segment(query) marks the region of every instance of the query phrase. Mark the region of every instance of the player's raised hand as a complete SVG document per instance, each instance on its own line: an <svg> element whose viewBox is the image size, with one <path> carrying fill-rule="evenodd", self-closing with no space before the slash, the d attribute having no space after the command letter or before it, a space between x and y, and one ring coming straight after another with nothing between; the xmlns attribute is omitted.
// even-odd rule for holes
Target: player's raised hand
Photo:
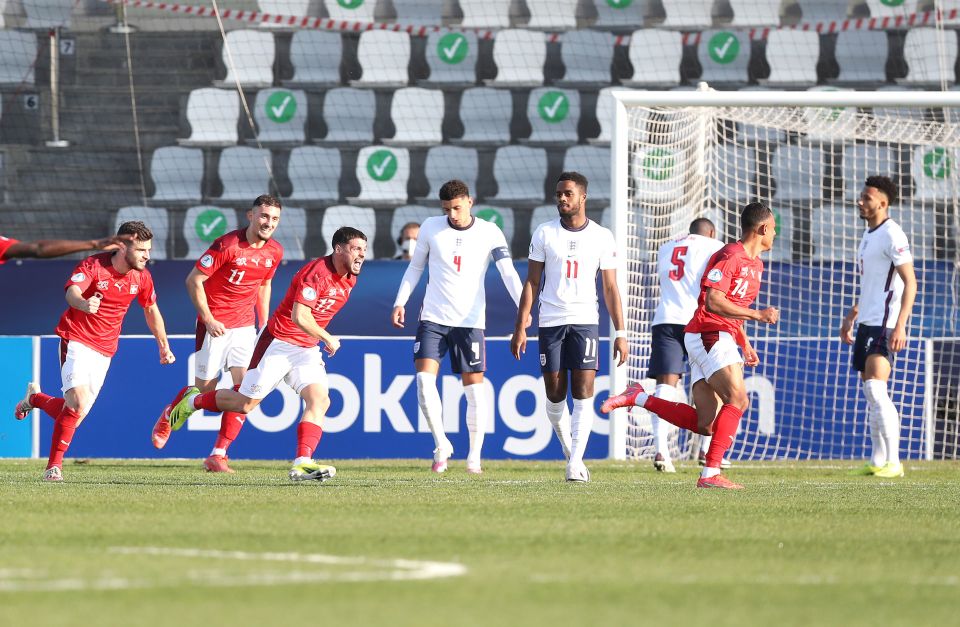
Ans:
<svg viewBox="0 0 960 627"><path fill-rule="evenodd" d="M510 344L511 346L511 352L516 359L520 360L522 354L525 353L527 341L526 331L522 329L513 334Z"/></svg>
<svg viewBox="0 0 960 627"><path fill-rule="evenodd" d="M759 321L769 324L776 324L778 321L780 316L778 308L773 307L768 307L759 311Z"/></svg>
<svg viewBox="0 0 960 627"><path fill-rule="evenodd" d="M173 364L176 360L175 356L168 346L160 347L160 363L163 365Z"/></svg>
<svg viewBox="0 0 960 627"><path fill-rule="evenodd" d="M391 315L391 320L394 327L399 328L403 328L405 320L405 310L403 306L397 306L393 308Z"/></svg>
<svg viewBox="0 0 960 627"><path fill-rule="evenodd" d="M95 295L94 295L82 302L82 307L80 307L81 310L89 314L96 314L99 308L101 302L101 298Z"/></svg>
<svg viewBox="0 0 960 627"><path fill-rule="evenodd" d="M209 320L204 321L208 334L214 337L219 337L225 334L226 328L224 324L217 320L211 317Z"/></svg>
<svg viewBox="0 0 960 627"><path fill-rule="evenodd" d="M331 335L328 341L324 341L324 351L331 357L339 350L340 346L340 342L338 338Z"/></svg>

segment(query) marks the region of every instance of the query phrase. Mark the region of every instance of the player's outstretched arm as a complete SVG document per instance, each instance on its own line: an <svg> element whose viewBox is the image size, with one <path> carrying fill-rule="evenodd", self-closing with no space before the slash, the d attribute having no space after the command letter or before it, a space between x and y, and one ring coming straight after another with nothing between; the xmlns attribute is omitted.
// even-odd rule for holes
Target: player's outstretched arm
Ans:
<svg viewBox="0 0 960 627"><path fill-rule="evenodd" d="M517 317L515 321L515 329L511 341L511 352L518 361L526 350L527 338L526 329L530 323L531 313L537 291L541 281L545 262L530 260L528 264L528 273L522 289L519 301Z"/></svg>
<svg viewBox="0 0 960 627"><path fill-rule="evenodd" d="M159 347L160 363L165 365L175 363L175 357L170 348L167 336L165 330L165 324L158 306L155 303L144 308L145 321L149 329L156 339Z"/></svg>
<svg viewBox="0 0 960 627"><path fill-rule="evenodd" d="M849 345L853 344L855 340L853 332L854 324L858 316L859 305L854 305L843 318L840 329L839 334L842 342Z"/></svg>
<svg viewBox="0 0 960 627"><path fill-rule="evenodd" d="M215 319L209 308L203 284L209 277L194 267L191 271L186 280L186 286L188 294L198 314L201 321L206 327L209 334L213 337L220 337L226 332L226 328L224 324Z"/></svg>
<svg viewBox="0 0 960 627"><path fill-rule="evenodd" d="M896 353L906 348L907 334L906 329L913 307L917 291L917 283L913 263L905 263L896 267L896 271L905 284L901 300L901 305L895 328L890 335L890 348Z"/></svg>
<svg viewBox="0 0 960 627"><path fill-rule="evenodd" d="M96 250L115 250L132 241L133 235L122 235L90 240L40 240L32 242L19 242L9 247L4 254L4 258L52 258L79 252L84 252Z"/></svg>
<svg viewBox="0 0 960 627"><path fill-rule="evenodd" d="M324 349L331 358L339 349L340 345L339 340L334 336L330 334L318 324L313 316L311 308L298 302L295 302L291 314L291 318L296 325L306 333L324 344Z"/></svg>
<svg viewBox="0 0 960 627"><path fill-rule="evenodd" d="M622 309L622 304L616 277L616 269L602 270L602 287L606 306L617 334L614 343L614 357L618 360L616 365L621 366L628 360L629 348L625 333L624 319Z"/></svg>

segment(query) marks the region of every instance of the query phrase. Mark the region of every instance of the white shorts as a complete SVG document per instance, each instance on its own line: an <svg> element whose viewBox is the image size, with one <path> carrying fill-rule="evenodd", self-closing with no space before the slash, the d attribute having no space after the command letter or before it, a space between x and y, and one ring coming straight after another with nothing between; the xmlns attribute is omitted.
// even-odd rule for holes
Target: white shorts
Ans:
<svg viewBox="0 0 960 627"><path fill-rule="evenodd" d="M272 338L256 365L246 373L239 389L240 393L250 398L263 399L278 386L281 380L285 382L299 395L306 386L319 383L328 389L327 373L318 346L306 348Z"/></svg>
<svg viewBox="0 0 960 627"><path fill-rule="evenodd" d="M83 385L87 386L92 394L91 404L95 401L101 389L112 359L75 340L61 340L60 346L62 391L66 393L70 389Z"/></svg>
<svg viewBox="0 0 960 627"><path fill-rule="evenodd" d="M207 333L205 325L198 321L196 338L197 342L195 362L195 374L197 378L205 380L219 379L220 372L226 369L237 367L248 368L256 341L256 331L252 325L238 328L227 329L225 333L218 337L214 337Z"/></svg>
<svg viewBox="0 0 960 627"><path fill-rule="evenodd" d="M737 363L743 363L743 359L734 338L727 332L720 331L702 334L698 333L684 333L684 344L687 351L691 375L691 385L702 379L708 379L715 373L725 367ZM711 335L715 338L711 345Z"/></svg>

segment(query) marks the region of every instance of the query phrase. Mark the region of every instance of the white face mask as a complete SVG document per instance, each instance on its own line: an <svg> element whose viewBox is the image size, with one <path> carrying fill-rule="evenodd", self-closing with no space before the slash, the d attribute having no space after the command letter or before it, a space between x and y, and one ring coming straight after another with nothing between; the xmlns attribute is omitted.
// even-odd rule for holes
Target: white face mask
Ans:
<svg viewBox="0 0 960 627"><path fill-rule="evenodd" d="M407 255L412 256L415 250L417 241L415 237L411 239L408 239L402 242L401 246L401 250Z"/></svg>

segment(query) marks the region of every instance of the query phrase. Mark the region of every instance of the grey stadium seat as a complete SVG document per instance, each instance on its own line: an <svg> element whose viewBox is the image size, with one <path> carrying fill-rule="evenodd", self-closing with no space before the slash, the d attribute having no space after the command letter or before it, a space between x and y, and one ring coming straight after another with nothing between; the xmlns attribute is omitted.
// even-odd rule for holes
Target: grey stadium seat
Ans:
<svg viewBox="0 0 960 627"><path fill-rule="evenodd" d="M611 83L611 67L614 51L614 38L612 33L588 30L575 30L564 34L561 45L561 57L565 70L563 78L555 83L561 86L598 88Z"/></svg>
<svg viewBox="0 0 960 627"><path fill-rule="evenodd" d="M339 149L314 146L301 146L293 149L290 154L287 169L288 177L292 185L292 191L288 200L298 203L326 203L335 202L340 198L339 183L342 168L341 155Z"/></svg>
<svg viewBox="0 0 960 627"><path fill-rule="evenodd" d="M509 125L513 106L510 91L485 87L475 87L464 91L461 98L459 113L464 129L463 135L459 138L452 138L450 142L477 145L502 145L510 142L510 132Z"/></svg>
<svg viewBox="0 0 960 627"><path fill-rule="evenodd" d="M477 150L472 148L453 146L434 146L428 150L424 170L430 189L426 197L419 198L417 202L424 202L439 203L438 193L441 186L447 181L453 179L459 179L465 182L473 194L476 195L476 186L479 170L479 162Z"/></svg>
<svg viewBox="0 0 960 627"><path fill-rule="evenodd" d="M701 33L699 44L697 48L697 57L702 69L701 79L711 84L716 83L747 83L749 79L748 70L751 51L751 43L748 31L730 30L709 30Z"/></svg>
<svg viewBox="0 0 960 627"><path fill-rule="evenodd" d="M275 146L291 146L303 144L306 138L306 125L308 114L307 99L304 91L297 89L272 88L260 90L257 94L254 106L254 117L257 129L257 138L249 141Z"/></svg>
<svg viewBox="0 0 960 627"><path fill-rule="evenodd" d="M376 112L375 95L373 91L345 87L330 90L325 93L323 104L323 118L328 131L324 138L315 140L319 143L339 145L365 145L373 142L373 128Z"/></svg>
<svg viewBox="0 0 960 627"><path fill-rule="evenodd" d="M566 145L578 143L578 125L580 117L580 95L578 91L552 88L538 88L530 91L528 97L527 114L532 130L530 136L521 141L531 145Z"/></svg>
<svg viewBox="0 0 960 627"><path fill-rule="evenodd" d="M455 32L438 31L429 33L426 43L425 54L430 73L427 79L419 82L426 86L465 87L476 83L476 68L479 47L476 33L472 31Z"/></svg>
<svg viewBox="0 0 960 627"><path fill-rule="evenodd" d="M114 232L125 222L138 220L143 222L149 227L153 234L152 246L150 255L151 259L162 260L168 258L168 244L170 231L169 216L169 211L165 208L138 206L127 206L118 209L114 222Z"/></svg>
<svg viewBox="0 0 960 627"><path fill-rule="evenodd" d="M270 169L272 165L270 150L243 146L227 147L221 152L218 169L218 174L224 189L218 200L222 202L237 202L248 203L258 196L270 189Z"/></svg>
<svg viewBox="0 0 960 627"><path fill-rule="evenodd" d="M545 149L525 146L504 146L496 150L493 169L498 189L497 195L487 200L494 205L509 205L534 206L544 201L544 183L547 172L547 155Z"/></svg>
<svg viewBox="0 0 960 627"><path fill-rule="evenodd" d="M340 66L342 58L343 45L340 33L315 30L296 30L292 37L289 55L295 73L285 84L294 87L307 87L314 88L338 85L340 81Z"/></svg>
<svg viewBox="0 0 960 627"><path fill-rule="evenodd" d="M156 149L151 156L150 167L150 174L155 190L151 200L163 202L192 203L200 202L202 198L202 186L204 174L204 161L202 149L176 146L165 146Z"/></svg>
<svg viewBox="0 0 960 627"><path fill-rule="evenodd" d="M850 83L883 83L886 79L886 65L889 47L887 34L883 31L852 30L838 33L835 48L835 56L839 69L839 74L833 82L845 84Z"/></svg>

